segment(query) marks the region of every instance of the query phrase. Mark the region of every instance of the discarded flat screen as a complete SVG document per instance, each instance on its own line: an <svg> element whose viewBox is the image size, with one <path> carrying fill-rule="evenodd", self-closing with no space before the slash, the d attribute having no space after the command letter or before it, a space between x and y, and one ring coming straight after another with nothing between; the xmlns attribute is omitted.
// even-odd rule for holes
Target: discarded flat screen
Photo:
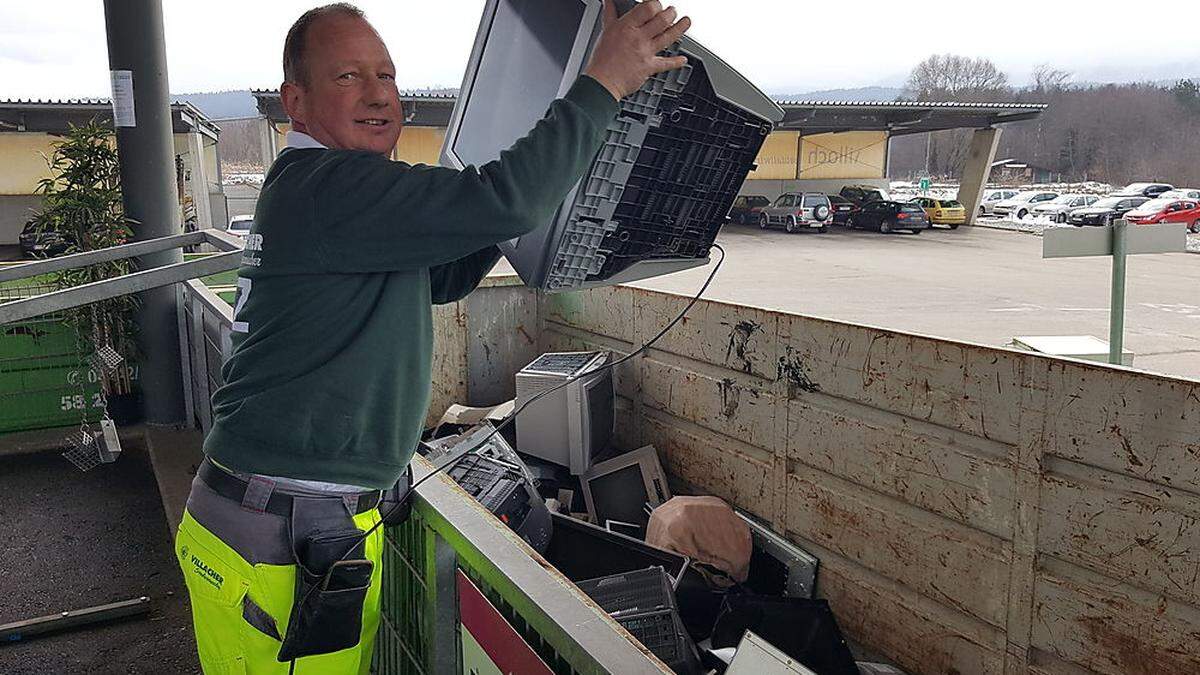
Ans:
<svg viewBox="0 0 1200 675"><path fill-rule="evenodd" d="M585 5L575 0L498 0L481 58L465 106L459 132L453 143L454 152L466 164L481 165L498 158L501 152L527 133L545 114L548 102L557 97L576 41L576 32L562 27L576 28L582 23Z"/></svg>
<svg viewBox="0 0 1200 675"><path fill-rule="evenodd" d="M641 464L634 464L625 468L594 478L589 482L599 526L604 527L607 520L612 520L639 525L644 530L649 517L645 512L645 506L649 498L644 484Z"/></svg>

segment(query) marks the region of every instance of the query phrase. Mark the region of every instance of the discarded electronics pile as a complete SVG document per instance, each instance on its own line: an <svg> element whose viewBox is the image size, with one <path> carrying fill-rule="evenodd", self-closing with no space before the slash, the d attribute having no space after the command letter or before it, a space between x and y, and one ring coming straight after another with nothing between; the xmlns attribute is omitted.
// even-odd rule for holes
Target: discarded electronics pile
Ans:
<svg viewBox="0 0 1200 675"><path fill-rule="evenodd" d="M516 400L491 408L452 407L427 437L427 460L446 467L445 472L677 673L805 673L857 675L861 672L902 674L897 669L875 664L856 664L827 602L813 598L819 560L714 496L673 496L656 451L651 445L623 453L612 448L615 396L606 352L545 353L516 374ZM576 379L530 403L513 423L493 431L525 402L570 378Z"/></svg>

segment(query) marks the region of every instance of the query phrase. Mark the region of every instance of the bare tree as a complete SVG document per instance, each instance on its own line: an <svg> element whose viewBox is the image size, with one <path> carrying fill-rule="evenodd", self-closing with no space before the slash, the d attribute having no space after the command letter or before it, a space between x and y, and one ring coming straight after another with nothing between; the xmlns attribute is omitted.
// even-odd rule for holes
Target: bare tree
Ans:
<svg viewBox="0 0 1200 675"><path fill-rule="evenodd" d="M1009 92L1007 75L988 59L967 57L951 54L936 54L928 57L913 68L906 85L909 95L920 101L995 101ZM967 156L969 133L959 130L933 133L926 141L926 171L934 175L952 176L960 173Z"/></svg>
<svg viewBox="0 0 1200 675"><path fill-rule="evenodd" d="M254 118L240 120L227 120L218 123L221 129L220 143L223 171L228 172L252 169L263 165L261 154L260 131L261 120Z"/></svg>
<svg viewBox="0 0 1200 675"><path fill-rule="evenodd" d="M983 58L973 58L950 54L935 54L920 62L911 72L906 85L908 92L918 100L952 100L957 101L993 99L1008 89L1008 77L990 60Z"/></svg>
<svg viewBox="0 0 1200 675"><path fill-rule="evenodd" d="M1064 89L1070 83L1071 73L1063 70L1053 68L1047 63L1043 63L1036 66L1032 74L1033 84L1033 88L1035 92L1043 92L1058 91Z"/></svg>
<svg viewBox="0 0 1200 675"><path fill-rule="evenodd" d="M1005 125L997 157L1015 157L1062 174L1067 181L1095 180L1118 185L1141 180L1160 180L1177 185L1200 186L1200 96L1188 84L1172 88L1143 84L1128 84L1091 87L1049 87L1041 91L1031 89L1011 93L1013 100L1050 104L1039 119ZM906 177L921 171L926 164L926 138L918 136L896 138L892 143L888 169L893 176ZM961 143L953 144L955 131L937 133L929 167L935 175L953 175L957 152L965 147L970 133L962 133Z"/></svg>

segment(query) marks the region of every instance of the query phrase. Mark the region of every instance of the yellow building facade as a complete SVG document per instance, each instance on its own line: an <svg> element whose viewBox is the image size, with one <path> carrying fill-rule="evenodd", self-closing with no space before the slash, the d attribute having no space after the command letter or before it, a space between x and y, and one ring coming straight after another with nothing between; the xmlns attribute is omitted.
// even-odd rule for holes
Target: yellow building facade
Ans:
<svg viewBox="0 0 1200 675"><path fill-rule="evenodd" d="M111 106L106 101L73 101L57 102L0 101L0 146L0 246L15 246L26 223L41 206L42 198L38 193L39 183L51 176L47 160L55 153L55 146L72 125L82 125L92 120L111 121ZM220 176L218 140L219 129L188 104L176 103L171 106L174 149L182 170L181 220L193 228L225 226L226 212Z"/></svg>
<svg viewBox="0 0 1200 675"><path fill-rule="evenodd" d="M749 174L747 181L765 180L780 181L803 180L880 180L886 177L888 134L882 131L852 131L804 135L800 131L782 130L771 133L764 142L756 160L757 168Z"/></svg>

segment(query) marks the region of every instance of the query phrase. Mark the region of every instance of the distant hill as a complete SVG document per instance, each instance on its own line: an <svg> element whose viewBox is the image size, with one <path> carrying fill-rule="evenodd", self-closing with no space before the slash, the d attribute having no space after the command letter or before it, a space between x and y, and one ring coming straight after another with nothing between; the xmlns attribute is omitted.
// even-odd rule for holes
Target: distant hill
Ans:
<svg viewBox="0 0 1200 675"><path fill-rule="evenodd" d="M231 91L173 94L170 99L186 101L195 106L211 119L221 119L256 116L258 112L252 95L249 90L233 90Z"/></svg>
<svg viewBox="0 0 1200 675"><path fill-rule="evenodd" d="M190 102L211 119L221 119L257 116L259 114L251 90L231 90L231 91L172 94L170 99ZM404 90L408 92L437 95L457 95L458 88L426 88L420 89Z"/></svg>
<svg viewBox="0 0 1200 675"><path fill-rule="evenodd" d="M1077 81L1079 82L1070 82L1068 86L1074 89L1087 89L1098 88L1108 86L1120 86L1127 83L1121 82ZM1167 88L1173 87L1176 83L1182 79L1190 79L1193 81L1200 81L1200 75L1198 77L1136 81L1129 82Z"/></svg>
<svg viewBox="0 0 1200 675"><path fill-rule="evenodd" d="M896 99L903 93L903 89L898 87L874 86L866 87L822 90L791 94L772 94L772 97L778 100L836 101L892 101Z"/></svg>

